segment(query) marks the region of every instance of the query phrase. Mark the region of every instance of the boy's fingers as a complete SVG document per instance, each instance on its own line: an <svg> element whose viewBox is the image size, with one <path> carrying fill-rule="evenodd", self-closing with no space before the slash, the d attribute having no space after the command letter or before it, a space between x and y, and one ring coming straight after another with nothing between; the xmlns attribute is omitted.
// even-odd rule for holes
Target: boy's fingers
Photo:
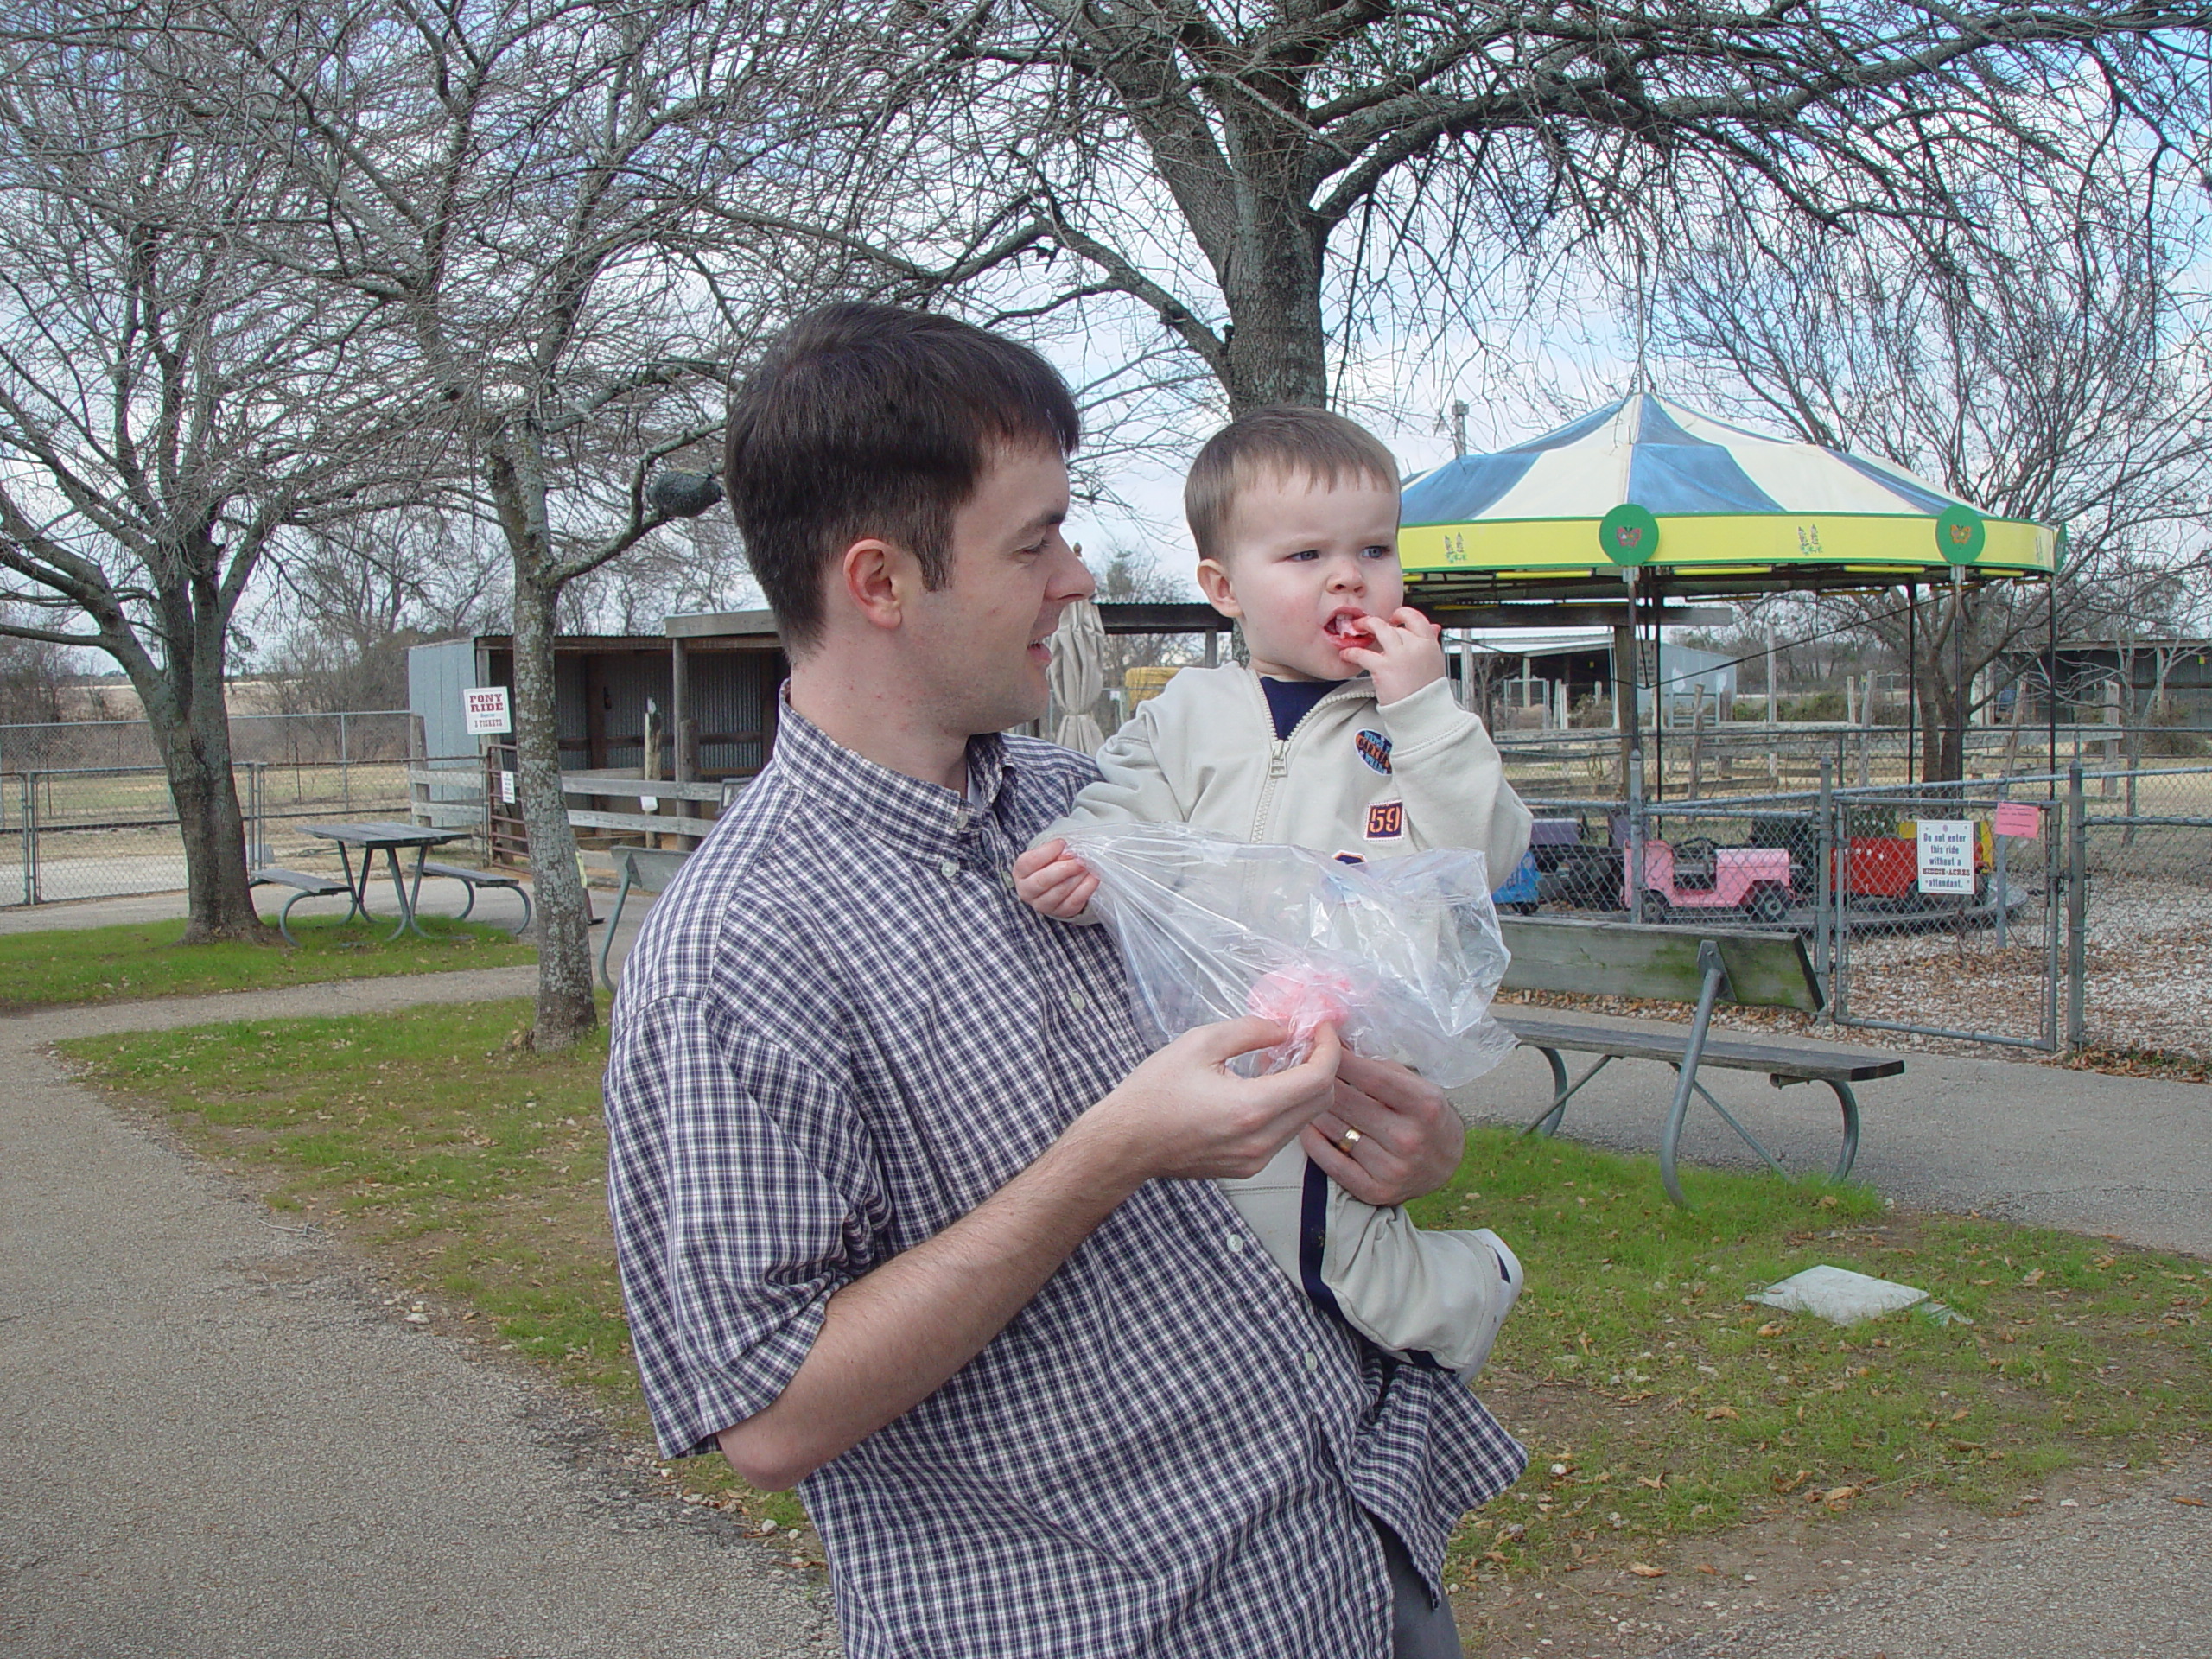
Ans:
<svg viewBox="0 0 2212 1659"><path fill-rule="evenodd" d="M1032 848L1019 855L1014 862L1013 870L1017 878L1026 877L1045 868L1062 856L1065 848L1065 840L1057 839Z"/></svg>

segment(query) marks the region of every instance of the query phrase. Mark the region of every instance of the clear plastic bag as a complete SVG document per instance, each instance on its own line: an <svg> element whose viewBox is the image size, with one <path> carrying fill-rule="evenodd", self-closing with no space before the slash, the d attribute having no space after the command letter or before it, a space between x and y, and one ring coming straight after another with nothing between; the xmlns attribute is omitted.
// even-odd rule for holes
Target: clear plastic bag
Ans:
<svg viewBox="0 0 2212 1659"><path fill-rule="evenodd" d="M1284 1045L1247 1060L1246 1070L1264 1073L1302 1058L1320 1024L1333 1021L1355 1052L1404 1063L1444 1088L1458 1087L1495 1067L1515 1043L1487 1012L1510 960L1497 925L1482 853L1446 849L1355 864L1298 848L1235 842L1177 823L1103 825L1068 834L1067 849L1100 877L1091 908L1116 936L1128 969L1139 1030L1156 1046L1197 1026L1258 1014L1285 1024L1293 1034Z"/></svg>

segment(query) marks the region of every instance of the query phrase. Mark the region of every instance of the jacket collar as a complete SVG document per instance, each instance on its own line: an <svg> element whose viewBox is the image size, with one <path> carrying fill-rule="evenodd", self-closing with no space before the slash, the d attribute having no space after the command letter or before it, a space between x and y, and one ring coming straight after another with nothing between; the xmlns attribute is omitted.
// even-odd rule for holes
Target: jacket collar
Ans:
<svg viewBox="0 0 2212 1659"><path fill-rule="evenodd" d="M880 838L926 855L953 853L983 814L995 813L1016 772L999 734L971 736L967 747L969 798L931 782L896 772L846 748L790 707L786 686L779 691L779 715L773 758L775 765L817 805Z"/></svg>

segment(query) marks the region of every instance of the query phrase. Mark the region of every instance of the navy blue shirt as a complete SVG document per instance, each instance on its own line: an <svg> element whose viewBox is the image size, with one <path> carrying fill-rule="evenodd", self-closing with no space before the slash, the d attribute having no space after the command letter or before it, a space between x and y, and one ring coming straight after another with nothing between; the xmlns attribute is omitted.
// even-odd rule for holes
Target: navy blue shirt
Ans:
<svg viewBox="0 0 2212 1659"><path fill-rule="evenodd" d="M1344 683L1323 680L1295 682L1282 681L1262 676L1260 682L1267 697L1277 741L1287 741L1301 720L1325 696Z"/></svg>

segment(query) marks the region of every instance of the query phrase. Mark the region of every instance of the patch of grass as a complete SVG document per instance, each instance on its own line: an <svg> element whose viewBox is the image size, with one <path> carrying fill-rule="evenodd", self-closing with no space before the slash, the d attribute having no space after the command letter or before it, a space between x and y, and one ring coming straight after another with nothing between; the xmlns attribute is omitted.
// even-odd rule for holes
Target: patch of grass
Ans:
<svg viewBox="0 0 2212 1659"><path fill-rule="evenodd" d="M21 1012L43 1007L273 988L314 982L523 963L536 960L535 946L516 942L503 927L423 917L427 939L409 935L387 944L392 921L343 925L334 919L295 918L291 927L301 942L297 948L227 941L188 946L178 943L181 925L175 922L0 934L0 1012Z"/></svg>
<svg viewBox="0 0 2212 1659"><path fill-rule="evenodd" d="M1455 1574L1639 1560L1656 1545L1789 1508L1845 1507L1929 1488L1980 1504L2003 1504L2055 1469L2078 1460L2136 1462L2212 1417L2212 1360L2205 1328L2212 1274L2203 1264L1970 1217L1897 1216L1867 1190L1686 1169L1694 1212L1665 1202L1653 1162L1499 1131L1477 1132L1454 1183L1415 1207L1428 1225L1494 1225L1522 1256L1530 1281L1479 1390L1533 1453L1529 1478L1460 1530ZM277 1206L307 1213L359 1243L443 1322L481 1332L588 1392L618 1428L645 1429L603 1206L602 1038L544 1058L517 1046L530 1008L514 1001L413 1010L403 1016L264 1022L82 1039L64 1046L90 1080L144 1102L186 1137L257 1179ZM1744 1293L1821 1261L1920 1285L1974 1323L1939 1325L1910 1313L1846 1331L1744 1303ZM712 1456L672 1468L682 1487L785 1526L801 1520L794 1498L749 1492Z"/></svg>
<svg viewBox="0 0 2212 1659"><path fill-rule="evenodd" d="M1710 1531L1796 1506L1832 1509L1923 1489L1983 1506L2005 1504L2055 1470L2083 1460L2141 1462L2212 1417L2212 1352L2205 1337L2212 1274L2202 1263L1971 1217L1895 1215L1870 1190L1693 1170L1682 1176L1695 1210L1684 1213L1664 1200L1654 1161L1495 1130L1477 1132L1454 1183L1414 1207L1426 1225L1493 1225L1524 1258L1529 1283L1478 1389L1532 1452L1522 1485L1462 1528L1454 1553L1465 1572L1631 1561L1656 1541ZM1948 1325L1910 1312L1847 1329L1745 1303L1745 1294L1821 1262L1910 1283L1965 1318Z"/></svg>

